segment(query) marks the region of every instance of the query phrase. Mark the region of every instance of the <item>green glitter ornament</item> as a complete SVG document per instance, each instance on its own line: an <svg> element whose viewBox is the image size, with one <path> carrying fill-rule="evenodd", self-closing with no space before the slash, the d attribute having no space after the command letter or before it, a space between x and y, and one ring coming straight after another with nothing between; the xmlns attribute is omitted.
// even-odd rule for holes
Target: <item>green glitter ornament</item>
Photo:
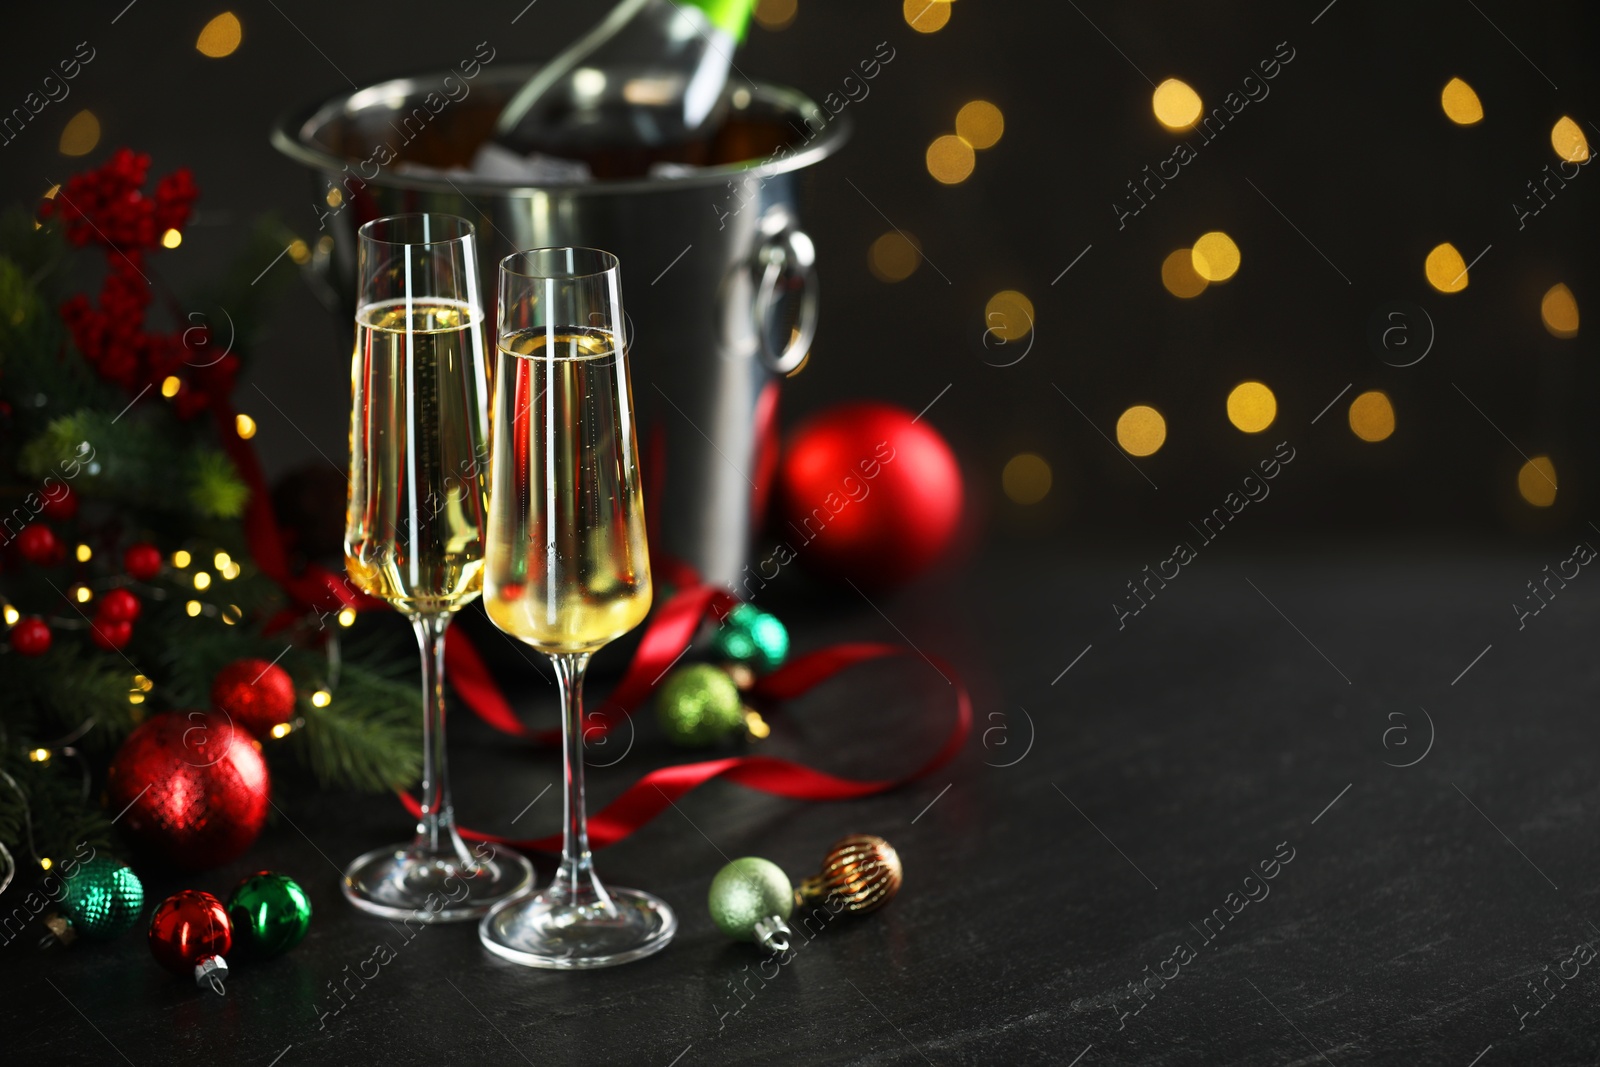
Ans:
<svg viewBox="0 0 1600 1067"><path fill-rule="evenodd" d="M308 930L312 914L311 904L303 888L289 876L277 872L260 871L245 878L237 885L227 903L227 911L233 927L235 947L256 958L267 958L287 952L302 940Z"/></svg>
<svg viewBox="0 0 1600 1067"><path fill-rule="evenodd" d="M658 691L656 699L657 716L665 733L676 745L699 746L714 743L742 726L745 719L738 688L725 671L708 664L692 664L675 670Z"/></svg>
<svg viewBox="0 0 1600 1067"><path fill-rule="evenodd" d="M97 856L84 862L66 878L64 891L59 903L60 915L56 921L67 930L51 925L52 932L65 943L79 936L88 940L109 940L138 925L144 900L144 888L141 881L131 868L113 859Z"/></svg>
<svg viewBox="0 0 1600 1067"><path fill-rule="evenodd" d="M770 861L756 857L743 857L725 865L713 878L708 899L710 913L718 928L726 935L737 940L752 940L769 952L781 953L789 948L792 932L786 922L794 908L794 890L782 869Z"/></svg>
<svg viewBox="0 0 1600 1067"><path fill-rule="evenodd" d="M713 637L713 648L718 655L728 660L745 664L760 672L770 671L781 665L787 658L790 645L789 635L785 627L776 617L745 602L738 605L730 611Z"/></svg>

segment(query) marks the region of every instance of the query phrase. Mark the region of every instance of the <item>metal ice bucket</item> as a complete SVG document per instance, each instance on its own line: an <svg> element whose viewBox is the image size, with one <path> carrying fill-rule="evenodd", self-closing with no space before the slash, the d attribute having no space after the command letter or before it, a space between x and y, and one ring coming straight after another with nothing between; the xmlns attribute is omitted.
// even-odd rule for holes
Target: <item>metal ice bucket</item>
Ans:
<svg viewBox="0 0 1600 1067"><path fill-rule="evenodd" d="M775 412L777 382L806 358L817 322L817 290L813 247L797 218L797 175L831 154L848 138L848 125L794 90L767 85L735 90L731 122L707 149L707 166L677 176L530 187L455 176L409 174L384 161L386 152L435 168L464 163L487 135L502 104L528 77L532 68L484 68L462 96L463 78L447 73L384 82L289 114L272 131L273 146L314 171L320 230L317 261L330 304L346 315L354 313L357 227L373 218L405 212L446 212L470 219L477 225L485 301L494 302L498 260L514 251L557 244L598 247L617 254L623 266L624 307L631 321L631 366L647 497L651 505L653 549L693 566L705 580L733 586L741 573L773 472L764 446Z"/></svg>

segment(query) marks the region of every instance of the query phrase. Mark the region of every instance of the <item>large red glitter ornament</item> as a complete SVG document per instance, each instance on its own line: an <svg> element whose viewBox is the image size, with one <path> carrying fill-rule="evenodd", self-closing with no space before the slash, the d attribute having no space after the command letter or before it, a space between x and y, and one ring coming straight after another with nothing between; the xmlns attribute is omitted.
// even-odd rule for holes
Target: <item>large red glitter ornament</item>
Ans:
<svg viewBox="0 0 1600 1067"><path fill-rule="evenodd" d="M149 946L157 962L164 968L177 974L193 974L197 984L206 985L220 993L229 969L224 957L232 948L233 930L226 908L216 897L203 891L183 890L169 897L160 904L153 915L148 933Z"/></svg>
<svg viewBox="0 0 1600 1067"><path fill-rule="evenodd" d="M963 487L959 467L949 446L936 431L904 409L881 403L857 402L839 405L813 416L791 435L779 467L779 536L802 565L819 573L873 587L887 587L916 576L946 550L955 535L962 511Z"/></svg>
<svg viewBox="0 0 1600 1067"><path fill-rule="evenodd" d="M157 715L134 730L112 761L107 782L107 809L122 813L118 823L133 841L184 868L197 870L222 865L240 856L254 841L265 822L270 800L270 779L265 761L248 733L235 727L224 714L202 711L174 712Z"/></svg>
<svg viewBox="0 0 1600 1067"><path fill-rule="evenodd" d="M296 698L292 679L283 668L260 659L242 659L226 665L215 677L211 693L212 706L261 739L269 737L273 727L288 722L293 716Z"/></svg>

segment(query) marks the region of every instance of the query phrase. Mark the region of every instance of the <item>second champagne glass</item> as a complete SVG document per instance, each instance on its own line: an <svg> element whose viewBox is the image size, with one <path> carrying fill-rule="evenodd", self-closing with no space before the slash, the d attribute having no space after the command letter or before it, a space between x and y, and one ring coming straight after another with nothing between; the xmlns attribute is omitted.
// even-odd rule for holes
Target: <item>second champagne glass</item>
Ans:
<svg viewBox="0 0 1600 1067"><path fill-rule="evenodd" d="M392 605L412 622L421 649L424 711L421 815L413 841L362 855L344 872L343 893L357 908L387 917L429 922L471 919L532 884L532 869L524 858L503 848L479 855L469 850L456 830L448 786L445 751L444 634L453 614L480 594L486 502L486 387L484 379L484 318L478 284L475 238L471 223L450 215L418 214L377 219L359 229L359 307L352 372L351 473L345 545L347 571L354 585Z"/></svg>
<svg viewBox="0 0 1600 1067"><path fill-rule="evenodd" d="M643 621L652 598L617 259L594 249L556 248L519 253L501 262L498 353L494 376L493 451L485 580L485 605L494 624L551 657L563 706L565 789L563 857L553 883L537 895L500 904L480 923L480 939L492 952L524 965L568 969L602 967L646 956L666 946L676 930L676 918L667 904L645 892L605 886L593 871L586 826L582 753L584 676L591 654Z"/></svg>

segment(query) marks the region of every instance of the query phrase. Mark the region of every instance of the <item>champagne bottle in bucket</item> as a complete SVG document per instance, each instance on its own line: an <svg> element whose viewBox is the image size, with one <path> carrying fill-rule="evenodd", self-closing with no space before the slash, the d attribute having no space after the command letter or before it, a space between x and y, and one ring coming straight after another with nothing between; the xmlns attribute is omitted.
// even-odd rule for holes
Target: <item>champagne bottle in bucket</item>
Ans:
<svg viewBox="0 0 1600 1067"><path fill-rule="evenodd" d="M522 155L532 152L592 161L618 163L614 155L643 153L642 162L694 162L691 145L716 129L727 113L727 85L735 51L744 34L756 0L622 0L603 21L544 66L514 95L500 115L493 137L500 146Z"/></svg>

